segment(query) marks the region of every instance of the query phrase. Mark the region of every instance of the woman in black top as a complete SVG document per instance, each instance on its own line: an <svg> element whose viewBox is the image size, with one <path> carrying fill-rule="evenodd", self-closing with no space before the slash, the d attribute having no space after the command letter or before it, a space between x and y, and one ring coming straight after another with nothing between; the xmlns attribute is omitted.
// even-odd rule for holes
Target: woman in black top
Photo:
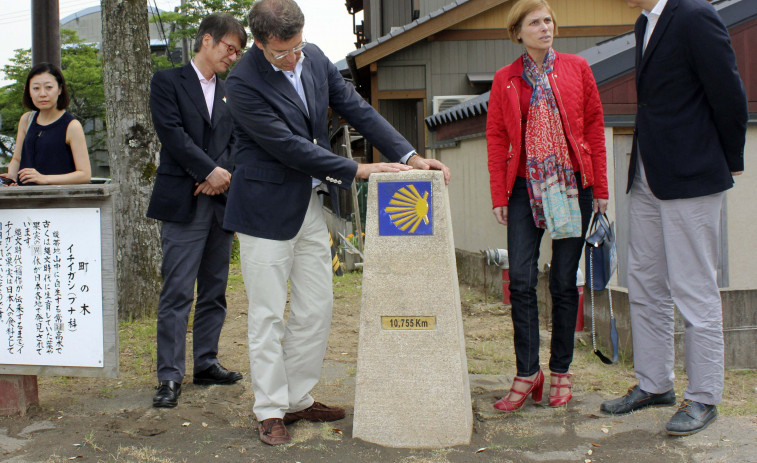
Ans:
<svg viewBox="0 0 757 463"><path fill-rule="evenodd" d="M23 114L19 122L15 148L13 156L8 166L8 173L0 175L7 180L2 183L15 182L20 185L52 185L89 183L91 176L91 170L84 132L82 126L66 109L69 99L63 75L57 66L47 63L40 63L32 68L27 78L23 99L24 105L33 111Z"/></svg>

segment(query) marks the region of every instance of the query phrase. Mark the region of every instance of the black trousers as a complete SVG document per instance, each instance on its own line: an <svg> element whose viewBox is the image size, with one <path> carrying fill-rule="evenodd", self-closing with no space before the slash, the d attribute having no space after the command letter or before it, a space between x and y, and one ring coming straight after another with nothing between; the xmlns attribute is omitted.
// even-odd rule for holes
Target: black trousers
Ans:
<svg viewBox="0 0 757 463"><path fill-rule="evenodd" d="M508 257L509 263L511 311L514 330L514 343L518 376L531 376L539 370L539 324L536 291L540 242L546 230L535 227L525 178L517 177L508 206ZM584 238L592 213L592 187L583 188L578 181L579 205L582 218L582 237L552 240L552 257L550 271L549 287L552 299L552 335L549 368L554 373L567 373L573 358L574 336L578 306L577 271L584 243Z"/></svg>

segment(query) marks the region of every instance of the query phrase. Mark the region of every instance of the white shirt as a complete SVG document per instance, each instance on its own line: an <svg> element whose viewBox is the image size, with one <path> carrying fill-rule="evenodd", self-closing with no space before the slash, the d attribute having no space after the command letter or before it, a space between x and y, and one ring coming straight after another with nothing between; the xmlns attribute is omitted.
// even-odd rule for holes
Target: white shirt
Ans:
<svg viewBox="0 0 757 463"><path fill-rule="evenodd" d="M210 80L206 79L204 76L195 64L193 60L190 60L191 64L195 71L197 75L201 85L209 115L212 119L212 114L213 108L215 91L216 83L216 77L215 73Z"/></svg>
<svg viewBox="0 0 757 463"><path fill-rule="evenodd" d="M642 53L642 55L645 51L651 36L655 28L661 14L667 3L667 0L659 0L655 6L651 11L645 10L641 12L647 17L648 21L645 32Z"/></svg>

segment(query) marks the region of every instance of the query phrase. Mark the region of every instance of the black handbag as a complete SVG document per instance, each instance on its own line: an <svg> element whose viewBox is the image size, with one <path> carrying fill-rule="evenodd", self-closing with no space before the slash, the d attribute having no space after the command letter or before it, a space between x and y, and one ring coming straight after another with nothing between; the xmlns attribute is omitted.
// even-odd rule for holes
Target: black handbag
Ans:
<svg viewBox="0 0 757 463"><path fill-rule="evenodd" d="M595 213L590 225L586 240L585 256L586 274L589 278L587 282L590 289L595 290L601 290L605 289L611 278L617 268L617 256L615 242L614 223L610 224L605 213Z"/></svg>
<svg viewBox="0 0 757 463"><path fill-rule="evenodd" d="M587 285L590 290L592 321L592 341L593 351L603 363L608 364L616 363L618 359L618 334L612 304L611 292L608 288L611 328L611 340L613 352L613 358L609 360L596 346L596 340L594 290L602 290L606 288L617 267L617 256L615 244L614 223L611 224L604 213L595 213L592 220L586 240L585 253L586 276L588 276Z"/></svg>

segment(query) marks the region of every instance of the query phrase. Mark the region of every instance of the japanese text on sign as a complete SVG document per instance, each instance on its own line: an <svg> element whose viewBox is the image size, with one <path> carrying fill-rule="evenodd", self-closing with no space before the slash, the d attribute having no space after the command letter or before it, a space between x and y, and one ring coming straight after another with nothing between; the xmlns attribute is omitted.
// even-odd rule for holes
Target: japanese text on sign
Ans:
<svg viewBox="0 0 757 463"><path fill-rule="evenodd" d="M71 208L67 209L4 209L0 218L0 364L41 365L103 367L103 330L100 232L100 211L96 208Z"/></svg>

